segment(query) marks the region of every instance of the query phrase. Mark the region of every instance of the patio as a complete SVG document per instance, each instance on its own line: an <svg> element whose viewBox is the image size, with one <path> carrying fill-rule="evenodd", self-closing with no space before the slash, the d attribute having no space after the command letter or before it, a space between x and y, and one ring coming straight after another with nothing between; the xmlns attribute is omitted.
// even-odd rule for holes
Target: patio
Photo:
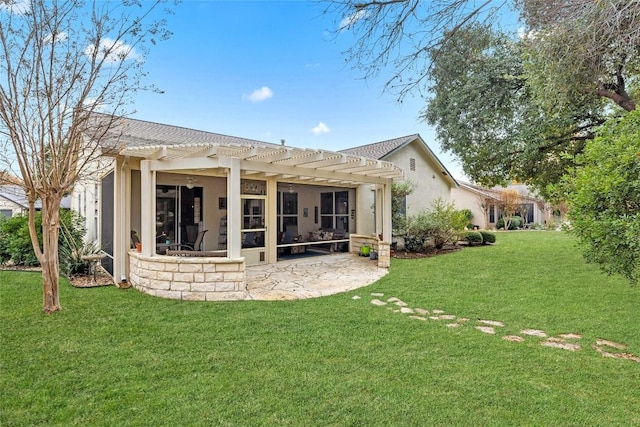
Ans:
<svg viewBox="0 0 640 427"><path fill-rule="evenodd" d="M390 270L378 266L377 262L351 253L335 253L335 254L307 257L281 261L275 264L246 267L247 289L246 299L261 300L287 300L313 298L344 292L366 286L376 281L387 274Z"/></svg>

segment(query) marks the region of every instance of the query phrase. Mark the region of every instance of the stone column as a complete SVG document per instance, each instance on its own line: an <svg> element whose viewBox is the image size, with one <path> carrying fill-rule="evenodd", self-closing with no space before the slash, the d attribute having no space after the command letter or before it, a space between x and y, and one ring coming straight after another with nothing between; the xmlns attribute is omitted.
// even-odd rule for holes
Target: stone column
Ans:
<svg viewBox="0 0 640 427"><path fill-rule="evenodd" d="M378 267L385 268L390 268L390 242L380 241L378 244Z"/></svg>

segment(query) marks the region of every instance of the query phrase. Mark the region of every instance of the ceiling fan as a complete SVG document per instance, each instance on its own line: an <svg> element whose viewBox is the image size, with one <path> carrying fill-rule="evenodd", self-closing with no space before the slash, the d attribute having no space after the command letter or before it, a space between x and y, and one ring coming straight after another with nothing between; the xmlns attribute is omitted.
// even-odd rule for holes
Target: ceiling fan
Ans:
<svg viewBox="0 0 640 427"><path fill-rule="evenodd" d="M173 182L179 183L179 185L183 185L187 187L189 189L193 189L194 187L198 182L198 181L194 176L190 175L184 176L186 175L177 175L176 173L176 178L172 179Z"/></svg>

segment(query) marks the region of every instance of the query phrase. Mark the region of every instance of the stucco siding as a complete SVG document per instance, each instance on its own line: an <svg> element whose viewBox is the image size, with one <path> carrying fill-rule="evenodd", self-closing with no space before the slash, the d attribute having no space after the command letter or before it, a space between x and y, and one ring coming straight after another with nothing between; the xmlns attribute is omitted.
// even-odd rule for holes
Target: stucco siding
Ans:
<svg viewBox="0 0 640 427"><path fill-rule="evenodd" d="M444 176L441 169L438 164L427 156L419 141L416 140L385 157L384 160L392 162L403 170L404 174L404 180L412 182L415 185L413 193L407 196L407 215L414 215L421 211L430 208L434 200L441 198L447 202L451 201L451 184L448 178ZM413 163L416 167L411 167ZM414 162L410 161L414 158Z"/></svg>
<svg viewBox="0 0 640 427"><path fill-rule="evenodd" d="M468 209L472 212L473 216L471 220L471 223L478 226L482 229L488 228L487 218L485 217L485 213L481 206L481 197L476 193L462 187L460 187L451 189L452 200L456 209L460 210L464 209Z"/></svg>

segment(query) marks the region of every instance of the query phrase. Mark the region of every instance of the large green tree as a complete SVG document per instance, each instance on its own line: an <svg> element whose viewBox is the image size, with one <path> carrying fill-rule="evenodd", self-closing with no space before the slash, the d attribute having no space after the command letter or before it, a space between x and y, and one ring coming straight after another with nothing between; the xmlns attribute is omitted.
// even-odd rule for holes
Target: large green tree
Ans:
<svg viewBox="0 0 640 427"><path fill-rule="evenodd" d="M433 50L430 71L431 97L422 117L435 128L441 145L459 158L467 175L487 185L501 184L512 179L526 181L543 190L548 183L558 182L567 167L572 166L575 155L583 149L584 142L592 137L594 128L604 122L604 102L597 98L585 98L568 105L562 111L552 113L545 102L541 103L530 83L526 60L528 47L518 39L514 39L485 25L475 25L447 35L446 56Z"/></svg>
<svg viewBox="0 0 640 427"><path fill-rule="evenodd" d="M59 274L58 240L60 223L59 210L62 197L70 192L89 164L100 156L101 142L119 129L114 115L124 115L133 94L144 85L140 82L147 45L169 36L164 29L164 14L156 21L149 14L164 1L138 2L134 1L30 0L10 0L0 3L0 153L0 159L10 168L18 170L29 205L29 228L32 246L42 268L43 284L43 312L50 313L60 310L58 286ZM42 244L39 243L36 225L36 200L41 201L42 221ZM108 113L95 120L95 112Z"/></svg>
<svg viewBox="0 0 640 427"><path fill-rule="evenodd" d="M436 125L442 145L459 157L465 170L472 178L489 184L515 178L527 181L542 189L548 184L557 182L598 126L606 119L605 114L619 108L629 112L636 108L640 67L640 1L634 0L438 0L425 2L418 0L329 0L329 11L340 13L340 30L352 33L355 41L346 58L369 79L383 74L388 80L384 89L398 93L400 99L410 93L423 96L428 107L422 118ZM520 14L523 30L519 36L498 31L497 23L509 10L510 5Z"/></svg>
<svg viewBox="0 0 640 427"><path fill-rule="evenodd" d="M635 110L619 119L612 119L599 131L597 137L587 144L584 152L579 158L579 167L567 179L570 207L569 215L573 232L585 247L585 257L588 261L598 263L606 272L622 274L634 283L640 282L640 111Z"/></svg>

